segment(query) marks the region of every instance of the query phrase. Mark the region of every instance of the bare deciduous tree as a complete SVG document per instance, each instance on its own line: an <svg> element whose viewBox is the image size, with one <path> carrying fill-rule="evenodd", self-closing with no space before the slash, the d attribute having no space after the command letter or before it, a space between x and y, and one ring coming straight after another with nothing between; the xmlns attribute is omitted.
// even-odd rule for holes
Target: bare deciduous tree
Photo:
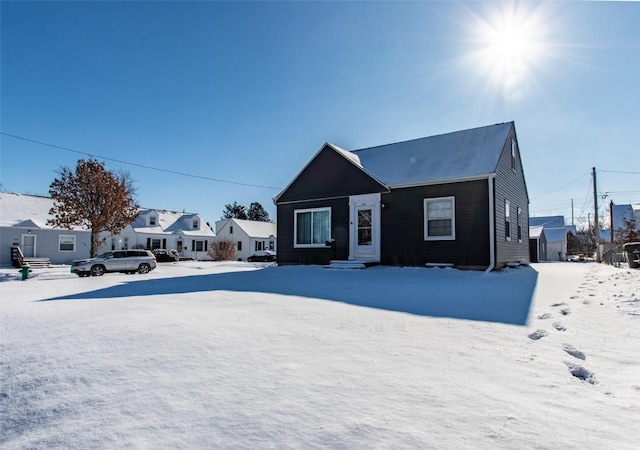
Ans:
<svg viewBox="0 0 640 450"><path fill-rule="evenodd" d="M232 241L226 240L220 240L211 244L208 251L209 256L215 261L230 261L236 259L236 243Z"/></svg>
<svg viewBox="0 0 640 450"><path fill-rule="evenodd" d="M80 159L74 171L66 167L59 171L60 178L56 178L50 185L49 193L54 201L54 205L50 212L54 219L48 219L47 224L62 228L71 229L75 226L80 226L91 231L91 245L90 254L93 258L105 240L99 238L99 234L104 231L117 234L137 217L139 207L134 199L135 191L132 180L127 172L116 174L106 169L103 163L93 159L86 160Z"/></svg>

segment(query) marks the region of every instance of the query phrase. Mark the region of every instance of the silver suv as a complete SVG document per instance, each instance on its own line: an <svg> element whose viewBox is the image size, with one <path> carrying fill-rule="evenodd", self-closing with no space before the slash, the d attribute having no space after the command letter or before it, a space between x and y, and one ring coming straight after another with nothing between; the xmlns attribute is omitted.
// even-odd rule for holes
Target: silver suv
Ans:
<svg viewBox="0 0 640 450"><path fill-rule="evenodd" d="M122 250L120 251L110 251L102 254L94 258L82 260L76 260L71 263L71 272L76 274L80 277L93 276L101 276L107 272L139 273L144 274L156 268L156 258L150 250Z"/></svg>

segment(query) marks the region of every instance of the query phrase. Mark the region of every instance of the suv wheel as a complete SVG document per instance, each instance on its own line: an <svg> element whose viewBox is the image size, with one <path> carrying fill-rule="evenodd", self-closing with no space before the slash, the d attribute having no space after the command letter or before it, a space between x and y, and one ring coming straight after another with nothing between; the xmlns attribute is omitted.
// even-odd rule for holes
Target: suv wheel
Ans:
<svg viewBox="0 0 640 450"><path fill-rule="evenodd" d="M150 265L145 263L144 264L140 264L138 271L141 274L145 274L150 272Z"/></svg>
<svg viewBox="0 0 640 450"><path fill-rule="evenodd" d="M96 265L91 268L91 275L94 276L101 276L105 273L105 269L104 266L100 265Z"/></svg>

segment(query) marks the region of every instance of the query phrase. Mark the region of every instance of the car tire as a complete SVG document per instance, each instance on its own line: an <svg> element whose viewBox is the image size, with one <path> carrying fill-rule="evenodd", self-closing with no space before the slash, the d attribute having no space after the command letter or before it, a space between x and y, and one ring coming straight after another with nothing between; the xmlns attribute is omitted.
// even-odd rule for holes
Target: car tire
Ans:
<svg viewBox="0 0 640 450"><path fill-rule="evenodd" d="M96 265L91 268L91 275L94 276L100 276L104 275L105 271L105 267L101 265Z"/></svg>
<svg viewBox="0 0 640 450"><path fill-rule="evenodd" d="M140 264L139 268L138 269L138 273L142 274L146 274L150 272L151 268L150 269L150 265L145 263L146 264Z"/></svg>

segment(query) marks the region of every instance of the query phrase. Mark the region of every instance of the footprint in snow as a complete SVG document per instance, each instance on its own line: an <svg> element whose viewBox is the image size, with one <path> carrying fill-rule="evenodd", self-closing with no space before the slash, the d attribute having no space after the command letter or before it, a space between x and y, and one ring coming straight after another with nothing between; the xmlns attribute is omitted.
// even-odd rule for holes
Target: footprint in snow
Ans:
<svg viewBox="0 0 640 450"><path fill-rule="evenodd" d="M534 332L528 335L528 337L532 340L538 340L548 335L548 333L547 331L542 329L539 329Z"/></svg>
<svg viewBox="0 0 640 450"><path fill-rule="evenodd" d="M554 324L553 322L553 326L556 330L561 331L565 331L568 329L560 323L559 322L555 322Z"/></svg>
<svg viewBox="0 0 640 450"><path fill-rule="evenodd" d="M552 315L548 313L544 313L544 314L538 316L537 318L541 320L551 319L552 317Z"/></svg>
<svg viewBox="0 0 640 450"><path fill-rule="evenodd" d="M571 314L571 310L568 308L564 308L560 310L563 315L567 315Z"/></svg>
<svg viewBox="0 0 640 450"><path fill-rule="evenodd" d="M561 303L555 303L551 305L553 307L566 306L567 304L563 302ZM575 296L570 298L573 298L571 299L575 298Z"/></svg>
<svg viewBox="0 0 640 450"><path fill-rule="evenodd" d="M563 344L563 350L570 355L574 357L582 360L586 360L586 355L582 352L578 350L574 347L571 345L567 344Z"/></svg>
<svg viewBox="0 0 640 450"><path fill-rule="evenodd" d="M575 377L583 381L587 382L591 384L597 384L597 380L595 379L595 375L590 371L579 365L576 365L572 363L566 362L565 363L569 369L570 373Z"/></svg>

